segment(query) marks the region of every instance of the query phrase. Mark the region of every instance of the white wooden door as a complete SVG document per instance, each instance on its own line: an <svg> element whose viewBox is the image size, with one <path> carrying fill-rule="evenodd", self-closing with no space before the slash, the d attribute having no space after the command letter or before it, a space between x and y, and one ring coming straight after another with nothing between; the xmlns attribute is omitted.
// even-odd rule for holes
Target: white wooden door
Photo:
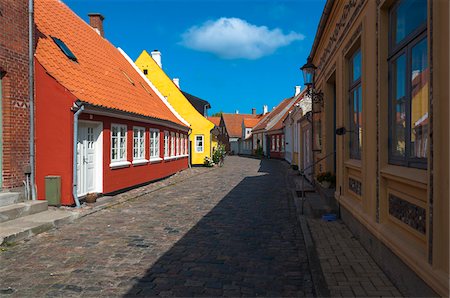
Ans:
<svg viewBox="0 0 450 298"><path fill-rule="evenodd" d="M78 147L77 169L78 195L81 196L85 195L88 193L96 192L96 146L95 125L89 124L80 124L78 130Z"/></svg>

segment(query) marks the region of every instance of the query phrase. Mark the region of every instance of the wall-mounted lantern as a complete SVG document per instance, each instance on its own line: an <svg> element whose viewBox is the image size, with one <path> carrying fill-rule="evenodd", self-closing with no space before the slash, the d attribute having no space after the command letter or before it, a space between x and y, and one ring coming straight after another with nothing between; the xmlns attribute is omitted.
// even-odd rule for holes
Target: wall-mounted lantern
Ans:
<svg viewBox="0 0 450 298"><path fill-rule="evenodd" d="M321 151L321 114L323 106L323 93L315 90L315 79L317 67L313 63L311 57L308 57L306 64L300 68L303 74L304 82L307 88L306 96L310 96L312 103L312 139L312 151Z"/></svg>

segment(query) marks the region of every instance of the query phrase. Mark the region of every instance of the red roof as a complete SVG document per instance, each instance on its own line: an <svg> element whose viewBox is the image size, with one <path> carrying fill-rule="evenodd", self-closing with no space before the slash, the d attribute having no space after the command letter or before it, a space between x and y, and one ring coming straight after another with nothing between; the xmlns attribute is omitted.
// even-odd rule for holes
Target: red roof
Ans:
<svg viewBox="0 0 450 298"><path fill-rule="evenodd" d="M243 120L249 118L253 118L257 119L262 116L260 115L248 114L227 114L223 113L222 116L224 120L225 126L229 136L232 137L241 137L242 135L242 124Z"/></svg>
<svg viewBox="0 0 450 298"><path fill-rule="evenodd" d="M156 94L138 71L122 53L80 18L59 0L35 0L35 17L37 36L36 58L46 71L81 101L97 106L169 121L185 126L170 110L166 104ZM76 57L77 61L73 61L67 57L54 41L52 37L60 39Z"/></svg>
<svg viewBox="0 0 450 298"><path fill-rule="evenodd" d="M267 129L267 124L278 115L293 101L294 97L290 97L290 98L285 99L273 110L253 128L253 132L261 130L269 129L272 127L268 128Z"/></svg>
<svg viewBox="0 0 450 298"><path fill-rule="evenodd" d="M221 117L215 116L210 116L206 118L216 126L220 126L220 123Z"/></svg>
<svg viewBox="0 0 450 298"><path fill-rule="evenodd" d="M260 118L246 118L242 121L244 122L244 126L247 128L253 128L260 120Z"/></svg>
<svg viewBox="0 0 450 298"><path fill-rule="evenodd" d="M290 111L292 111L296 103L300 102L300 100L304 97L300 96L294 101L295 102L290 103L290 107L282 116L277 122L277 123L267 130L270 131L274 131L283 129L284 125L283 121L285 120L288 115Z"/></svg>

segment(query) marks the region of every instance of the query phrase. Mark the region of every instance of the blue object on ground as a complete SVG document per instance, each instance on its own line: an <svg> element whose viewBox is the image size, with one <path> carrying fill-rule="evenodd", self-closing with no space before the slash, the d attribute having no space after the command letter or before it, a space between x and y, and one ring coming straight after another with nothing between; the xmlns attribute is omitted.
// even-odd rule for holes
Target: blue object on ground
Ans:
<svg viewBox="0 0 450 298"><path fill-rule="evenodd" d="M322 216L322 220L327 221L335 221L337 218L336 214L326 214Z"/></svg>

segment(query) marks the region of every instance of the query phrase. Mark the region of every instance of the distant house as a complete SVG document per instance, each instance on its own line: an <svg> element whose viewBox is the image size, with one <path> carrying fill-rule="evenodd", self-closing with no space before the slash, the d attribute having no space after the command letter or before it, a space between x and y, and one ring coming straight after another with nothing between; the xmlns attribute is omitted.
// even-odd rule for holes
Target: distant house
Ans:
<svg viewBox="0 0 450 298"><path fill-rule="evenodd" d="M35 0L35 18L38 35L36 54L36 164L37 172L36 181L39 200L46 199L46 187L45 180L47 176L59 176L61 180L61 198L64 205L78 204L79 199L90 193L112 193L168 176L188 167L188 139L189 123L179 116L164 98L139 70L124 52L114 47L103 35L102 16L98 14L90 14L92 27L87 24L59 0Z"/></svg>
<svg viewBox="0 0 450 298"><path fill-rule="evenodd" d="M285 143L282 122L289 110L299 99L299 94L295 95L295 96L285 99L260 121L253 129L253 145L264 149L263 150L264 155L268 157L280 158L284 158L284 147Z"/></svg>
<svg viewBox="0 0 450 298"><path fill-rule="evenodd" d="M253 143L252 130L255 125L262 119L260 118L245 118L242 122L242 135L239 141L239 154L247 155L251 155L254 153L253 148Z"/></svg>
<svg viewBox="0 0 450 298"><path fill-rule="evenodd" d="M242 138L242 124L244 119L259 119L262 115L256 115L256 109L253 109L252 114L237 114L239 113L231 114L223 113L221 117L221 121L220 125L221 131L221 135L218 139L225 145L227 152L234 154L239 154L239 139Z"/></svg>
<svg viewBox="0 0 450 298"><path fill-rule="evenodd" d="M29 172L30 151L29 136L30 128L29 83L28 79L29 73L28 34L28 1L22 0L14 1L0 1L0 74L0 172L0 188L1 192L0 201L0 206L9 205L23 199L24 192L23 181L27 181L25 172Z"/></svg>
<svg viewBox="0 0 450 298"><path fill-rule="evenodd" d="M206 157L211 157L212 152L214 136L211 135L215 125L205 118L204 111L198 111L189 101L179 88L179 83L172 81L162 69L162 54L157 49L150 54L144 50L139 56L135 62L137 66L151 82L155 85L158 90L174 108L178 114L189 122L191 131L189 135L191 159L191 163L195 165L203 165Z"/></svg>

